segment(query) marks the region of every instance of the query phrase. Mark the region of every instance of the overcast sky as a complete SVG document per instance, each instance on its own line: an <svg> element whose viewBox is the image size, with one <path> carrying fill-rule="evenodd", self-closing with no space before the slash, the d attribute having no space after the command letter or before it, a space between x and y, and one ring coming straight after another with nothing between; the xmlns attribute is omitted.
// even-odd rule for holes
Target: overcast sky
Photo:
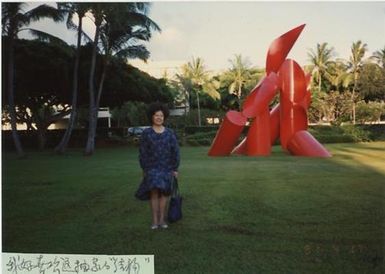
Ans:
<svg viewBox="0 0 385 274"><path fill-rule="evenodd" d="M307 25L288 56L303 65L308 64L307 54L310 48L315 48L317 43L325 42L334 47L337 57L348 59L351 45L354 41L361 40L368 45L368 52L367 57L375 51L385 47L385 2L308 2L261 2L257 1L239 2L220 2L216 1L208 2L158 2L153 2L149 15L162 29L162 33L156 33L147 46L151 53L150 61L189 61L193 57L201 57L209 69L217 70L229 67L229 59L238 54L248 58L251 64L261 68L265 66L265 59L267 50L270 44L276 37L301 24ZM63 38L69 43L75 44L75 33L66 30L64 24L60 25L43 21L34 25L34 27L44 30ZM87 22L85 28L92 34L92 22Z"/></svg>

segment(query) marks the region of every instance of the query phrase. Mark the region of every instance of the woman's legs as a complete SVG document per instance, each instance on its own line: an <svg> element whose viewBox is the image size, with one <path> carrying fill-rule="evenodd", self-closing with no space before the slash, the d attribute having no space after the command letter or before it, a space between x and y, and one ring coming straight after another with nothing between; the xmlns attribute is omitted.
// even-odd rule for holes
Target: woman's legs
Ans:
<svg viewBox="0 0 385 274"><path fill-rule="evenodd" d="M166 224L165 218L167 205L168 197L164 195L157 189L153 189L150 193L150 203L152 214L152 225L162 225Z"/></svg>
<svg viewBox="0 0 385 274"><path fill-rule="evenodd" d="M152 224L154 225L158 225L159 223L158 219L159 211L159 190L155 189L152 189L150 195L150 203L152 214Z"/></svg>
<svg viewBox="0 0 385 274"><path fill-rule="evenodd" d="M159 220L159 224L165 224L165 218L167 203L168 197L162 194L160 194L159 203L159 213L160 211Z"/></svg>

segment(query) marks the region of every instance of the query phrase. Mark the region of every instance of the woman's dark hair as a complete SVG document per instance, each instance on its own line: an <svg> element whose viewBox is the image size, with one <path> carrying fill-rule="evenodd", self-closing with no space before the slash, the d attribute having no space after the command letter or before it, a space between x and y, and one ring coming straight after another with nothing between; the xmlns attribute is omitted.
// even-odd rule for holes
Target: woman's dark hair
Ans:
<svg viewBox="0 0 385 274"><path fill-rule="evenodd" d="M162 112L164 116L164 120L166 120L168 118L169 114L169 110L167 106L159 102L154 102L156 103L151 103L148 107L147 112L147 116L150 123L152 123L152 118L155 113L159 111L163 111Z"/></svg>

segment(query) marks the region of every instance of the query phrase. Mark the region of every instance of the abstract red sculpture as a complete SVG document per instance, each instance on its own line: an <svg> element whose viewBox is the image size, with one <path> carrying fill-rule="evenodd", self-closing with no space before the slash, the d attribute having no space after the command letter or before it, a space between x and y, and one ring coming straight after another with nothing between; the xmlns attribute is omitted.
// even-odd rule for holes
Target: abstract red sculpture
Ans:
<svg viewBox="0 0 385 274"><path fill-rule="evenodd" d="M310 75L306 75L302 69L294 60L285 59L305 26L304 24L293 29L274 40L268 50L266 61L266 75L250 93L243 104L241 112L229 111L219 129L208 153L209 156L227 156L231 154L240 154L252 156L266 156L271 154L271 147L279 137L282 149L294 155L317 157L331 157L330 153L307 131L307 110L310 105L311 94L308 88L310 81ZM238 140L249 118L250 125L247 136L236 146ZM269 112L269 104L278 91L280 94L280 102Z"/></svg>

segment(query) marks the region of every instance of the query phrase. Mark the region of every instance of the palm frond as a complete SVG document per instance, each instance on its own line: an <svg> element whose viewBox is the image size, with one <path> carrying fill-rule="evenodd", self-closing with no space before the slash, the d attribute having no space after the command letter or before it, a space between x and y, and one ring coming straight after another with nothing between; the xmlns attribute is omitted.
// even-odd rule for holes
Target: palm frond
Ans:
<svg viewBox="0 0 385 274"><path fill-rule="evenodd" d="M20 13L22 13L23 10L26 5L26 3L6 2L1 4L2 8L2 19L5 18L11 19L16 15Z"/></svg>
<svg viewBox="0 0 385 274"><path fill-rule="evenodd" d="M207 84L203 85L203 89L207 95L208 95L214 99L220 99L220 94L217 90L216 85L215 86L214 82L208 82Z"/></svg>
<svg viewBox="0 0 385 274"><path fill-rule="evenodd" d="M142 13L147 15L151 6L151 3L147 2L138 2L134 4L136 5L135 6L136 10Z"/></svg>
<svg viewBox="0 0 385 274"><path fill-rule="evenodd" d="M25 30L28 30L32 36L37 38L39 40L45 42L53 43L67 46L67 44L61 39L57 37L52 35L45 32L40 31L35 29L31 29L29 28Z"/></svg>
<svg viewBox="0 0 385 274"><path fill-rule="evenodd" d="M151 36L151 32L146 29L141 28L134 30L132 33L132 37L133 37L139 40L149 41L152 35Z"/></svg>
<svg viewBox="0 0 385 274"><path fill-rule="evenodd" d="M124 48L134 46L141 42L142 41L148 41L147 37L151 35L146 32L148 31L136 31L134 32L128 33L119 37L113 38L110 37L109 41L113 51L119 51Z"/></svg>
<svg viewBox="0 0 385 274"><path fill-rule="evenodd" d="M144 14L135 12L133 12L126 14L126 15L129 20L128 21L131 27L132 26L136 26L136 25L144 27L148 29L149 30L161 32L161 29L154 21Z"/></svg>
<svg viewBox="0 0 385 274"><path fill-rule="evenodd" d="M385 68L385 46L383 49L376 51L375 51L371 57L371 59L378 63L380 65Z"/></svg>
<svg viewBox="0 0 385 274"><path fill-rule="evenodd" d="M75 24L72 19L73 15L69 14L67 18L66 25L69 30L72 30L77 31L78 29L78 25Z"/></svg>
<svg viewBox="0 0 385 274"><path fill-rule="evenodd" d="M107 55L109 54L110 49L108 37L102 33L100 36L100 44L102 45L101 47L101 51L105 50L104 51L104 54Z"/></svg>
<svg viewBox="0 0 385 274"><path fill-rule="evenodd" d="M132 46L121 50L114 55L120 58L129 59L137 58L142 60L146 62L150 55L150 53L146 48L145 46L141 45L135 45L137 46Z"/></svg>
<svg viewBox="0 0 385 274"><path fill-rule="evenodd" d="M82 32L82 38L84 43L89 43L93 42L93 39L84 32Z"/></svg>
<svg viewBox="0 0 385 274"><path fill-rule="evenodd" d="M236 89L236 83L234 82L232 82L229 87L228 90L230 94L234 93Z"/></svg>
<svg viewBox="0 0 385 274"><path fill-rule="evenodd" d="M44 4L41 5L29 11L24 14L28 23L28 24L33 21L37 21L43 18L49 18L55 21L55 22L59 22L64 20L64 12L48 5Z"/></svg>

